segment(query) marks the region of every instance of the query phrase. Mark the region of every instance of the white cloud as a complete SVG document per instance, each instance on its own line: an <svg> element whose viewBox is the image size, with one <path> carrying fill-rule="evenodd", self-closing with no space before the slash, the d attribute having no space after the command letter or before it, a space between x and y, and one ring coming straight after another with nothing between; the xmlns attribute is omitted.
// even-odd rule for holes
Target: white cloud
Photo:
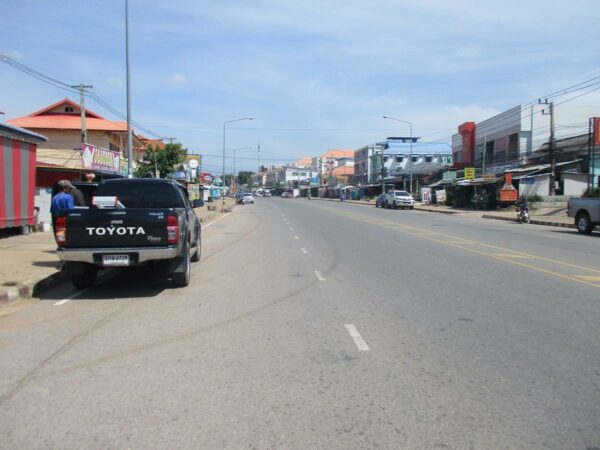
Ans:
<svg viewBox="0 0 600 450"><path fill-rule="evenodd" d="M169 83L170 84L174 86L179 86L183 85L187 83L187 79L184 75L175 73L175 74L170 75L168 79Z"/></svg>

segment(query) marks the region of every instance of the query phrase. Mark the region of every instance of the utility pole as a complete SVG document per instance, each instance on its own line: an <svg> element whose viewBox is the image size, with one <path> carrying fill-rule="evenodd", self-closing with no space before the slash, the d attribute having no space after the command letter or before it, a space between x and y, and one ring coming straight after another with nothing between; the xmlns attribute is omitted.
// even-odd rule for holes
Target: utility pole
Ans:
<svg viewBox="0 0 600 450"><path fill-rule="evenodd" d="M257 182L257 189L260 189L261 179L262 178L261 173L260 154L261 147L259 141L257 147L258 153L258 163Z"/></svg>
<svg viewBox="0 0 600 450"><path fill-rule="evenodd" d="M550 101L549 103L547 99L543 102L539 99L537 103L544 105L549 105L549 112L546 114L546 110L542 110L542 115L550 115L550 132L549 147L551 163L549 193L550 197L555 195L555 180L556 176L555 172L556 160L554 122L554 103Z"/></svg>
<svg viewBox="0 0 600 450"><path fill-rule="evenodd" d="M128 15L128 0L125 0L125 20L126 42L126 88L127 110L127 149L128 171L128 178L133 178L133 158L132 139L131 116L130 91L129 46L129 38Z"/></svg>
<svg viewBox="0 0 600 450"><path fill-rule="evenodd" d="M484 136L483 148L482 157L482 178L483 178L485 174L486 164L487 144L487 136Z"/></svg>
<svg viewBox="0 0 600 450"><path fill-rule="evenodd" d="M85 104L84 97L85 89L88 88L90 89L94 87L91 85L83 85L81 82L79 85L71 86L73 88L79 89L80 95L80 104L81 126L81 140L82 144L87 144L87 133L85 115Z"/></svg>
<svg viewBox="0 0 600 450"><path fill-rule="evenodd" d="M175 137L164 137L163 139L171 141L168 143L173 144L173 141L177 139L176 137Z"/></svg>

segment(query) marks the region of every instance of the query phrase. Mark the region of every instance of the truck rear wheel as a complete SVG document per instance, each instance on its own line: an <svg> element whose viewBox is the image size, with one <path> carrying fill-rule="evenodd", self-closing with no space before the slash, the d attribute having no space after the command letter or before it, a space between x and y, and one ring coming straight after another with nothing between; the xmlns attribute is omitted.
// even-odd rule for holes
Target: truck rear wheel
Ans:
<svg viewBox="0 0 600 450"><path fill-rule="evenodd" d="M200 261L201 253L201 246L200 235L198 231L197 236L197 238L194 246L194 250L195 250L193 255L191 258L191 262L196 262Z"/></svg>
<svg viewBox="0 0 600 450"><path fill-rule="evenodd" d="M179 287L185 287L189 284L190 280L191 262L190 253L189 255L190 248L186 249L186 254L183 258L183 271L177 272L172 273L172 281L174 286Z"/></svg>
<svg viewBox="0 0 600 450"><path fill-rule="evenodd" d="M97 267L93 265L85 263L71 263L67 265L67 269L71 275L71 280L74 286L78 289L85 289L93 287L96 281L97 275Z"/></svg>
<svg viewBox="0 0 600 450"><path fill-rule="evenodd" d="M590 234L594 226L591 221L589 215L585 212L580 212L577 216L575 222L577 228L580 233L585 234Z"/></svg>

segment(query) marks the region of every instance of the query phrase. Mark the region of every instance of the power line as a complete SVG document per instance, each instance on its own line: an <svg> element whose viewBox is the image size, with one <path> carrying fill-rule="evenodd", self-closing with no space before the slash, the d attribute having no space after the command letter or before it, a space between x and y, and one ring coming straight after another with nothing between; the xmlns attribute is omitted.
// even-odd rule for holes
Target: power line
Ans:
<svg viewBox="0 0 600 450"><path fill-rule="evenodd" d="M11 58L3 54L0 54L0 60L6 63L20 71L30 76L48 84L71 93L76 94L80 91L73 89L71 85L46 75ZM84 90L86 96L114 115L123 119L127 120L126 116L97 94L88 90ZM163 138L160 135L142 126L138 122L130 121L135 127L144 132L158 138Z"/></svg>

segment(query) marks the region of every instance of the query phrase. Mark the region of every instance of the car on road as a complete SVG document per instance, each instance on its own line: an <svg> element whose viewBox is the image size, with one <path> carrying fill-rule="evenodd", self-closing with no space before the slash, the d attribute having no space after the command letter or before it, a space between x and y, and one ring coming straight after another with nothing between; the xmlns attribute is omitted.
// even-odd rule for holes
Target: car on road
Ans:
<svg viewBox="0 0 600 450"><path fill-rule="evenodd" d="M375 207L384 207L386 196L386 194L379 194L376 198L375 203Z"/></svg>
<svg viewBox="0 0 600 450"><path fill-rule="evenodd" d="M270 191L266 190L264 190L263 195L263 197L272 197L272 195Z"/></svg>
<svg viewBox="0 0 600 450"><path fill-rule="evenodd" d="M292 196L292 194L286 191L284 191L283 193L282 191L281 198L291 198Z"/></svg>
<svg viewBox="0 0 600 450"><path fill-rule="evenodd" d="M571 198L567 204L567 215L570 217L575 219L575 225L579 232L583 234L590 234L595 226L600 225L600 198Z"/></svg>
<svg viewBox="0 0 600 450"><path fill-rule="evenodd" d="M236 193L235 196L235 200L237 204L243 204L244 193Z"/></svg>
<svg viewBox="0 0 600 450"><path fill-rule="evenodd" d="M58 246L57 254L64 263L74 285L79 289L92 287L96 280L98 269L137 266L152 263L170 278L175 286L182 287L190 283L191 263L199 261L201 253L201 233L200 222L190 202L187 190L173 180L159 179L115 179L101 182L95 189L90 207L59 211L55 223L55 239Z"/></svg>
<svg viewBox="0 0 600 450"><path fill-rule="evenodd" d="M384 206L387 208L398 208L398 207L403 209L407 208L414 209L414 199L410 193L406 191L398 190L390 190L386 195Z"/></svg>
<svg viewBox="0 0 600 450"><path fill-rule="evenodd" d="M243 204L248 204L246 203L254 204L254 197L252 193L244 193L242 199Z"/></svg>

